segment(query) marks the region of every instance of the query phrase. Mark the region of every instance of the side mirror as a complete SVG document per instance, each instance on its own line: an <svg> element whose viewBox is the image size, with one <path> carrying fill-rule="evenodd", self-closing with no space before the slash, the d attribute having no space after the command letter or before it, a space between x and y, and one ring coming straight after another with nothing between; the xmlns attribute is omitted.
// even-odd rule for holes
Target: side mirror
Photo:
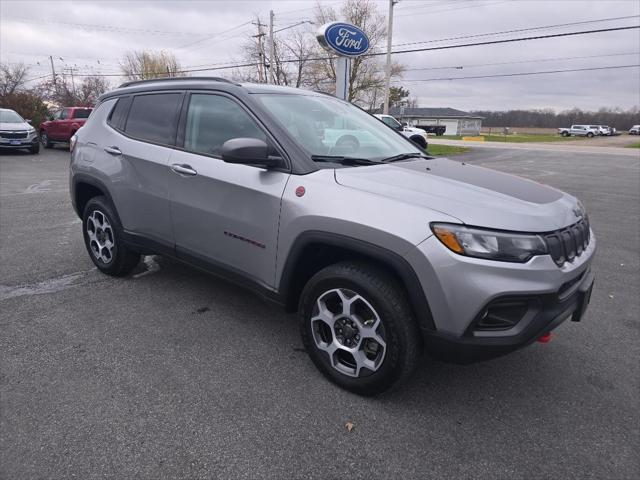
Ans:
<svg viewBox="0 0 640 480"><path fill-rule="evenodd" d="M25 119L26 123L31 124L32 122L32 120L30 119Z"/></svg>
<svg viewBox="0 0 640 480"><path fill-rule="evenodd" d="M282 166L284 162L281 156L269 155L270 148L264 141L254 138L235 138L227 141L221 146L221 155L224 162L235 164L242 164L267 168L276 168Z"/></svg>
<svg viewBox="0 0 640 480"><path fill-rule="evenodd" d="M405 127L409 126L408 125L408 123L406 122L402 122L402 126Z"/></svg>

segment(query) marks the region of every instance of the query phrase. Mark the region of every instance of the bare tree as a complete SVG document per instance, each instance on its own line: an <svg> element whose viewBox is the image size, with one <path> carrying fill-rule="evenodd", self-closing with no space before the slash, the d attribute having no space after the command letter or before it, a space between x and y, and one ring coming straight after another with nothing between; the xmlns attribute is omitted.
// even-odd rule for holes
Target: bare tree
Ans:
<svg viewBox="0 0 640 480"><path fill-rule="evenodd" d="M104 77L97 75L93 75L85 77L79 86L75 85L72 78L68 75L62 74L56 76L56 82L52 79L48 79L39 83L32 91L43 99L60 106L79 106L83 105L87 106L94 105L100 95L110 89L111 85Z"/></svg>
<svg viewBox="0 0 640 480"><path fill-rule="evenodd" d="M185 76L177 59L173 53L165 51L154 52L152 51L135 51L127 53L120 63L123 76L129 80L141 80L155 78L181 76Z"/></svg>
<svg viewBox="0 0 640 480"><path fill-rule="evenodd" d="M347 0L338 12L332 7L318 4L316 9L315 22L320 25L341 19L357 26L365 32L369 38L370 44L370 52L380 48L383 44L386 37L386 26L385 16L379 13L374 2L370 0ZM384 65L377 57L369 56L361 56L352 59L349 80L348 100L373 110L377 105L377 101L384 86ZM311 69L311 85L318 90L332 92L335 84L335 59L313 61ZM400 76L404 68L399 63L392 63L392 77ZM316 49L317 57L330 56L318 45Z"/></svg>
<svg viewBox="0 0 640 480"><path fill-rule="evenodd" d="M95 105L100 96L111 88L109 81L104 77L94 75L85 77L76 94L77 104L82 105Z"/></svg>
<svg viewBox="0 0 640 480"><path fill-rule="evenodd" d="M274 77L277 84L308 88L331 93L335 92L335 60L333 55L320 47L312 33L302 27L275 35L275 57L269 67L274 69ZM371 0L347 0L339 10L321 5L317 6L314 22L316 26L340 19L353 23L365 31L370 39L371 52L382 46L386 37L386 18L378 12L375 3ZM348 100L372 110L378 107L381 101L384 84L384 64L376 57L365 56L352 59L351 64ZM260 81L260 70L263 66L263 48L261 48L257 36L246 39L242 63L248 63L252 66L234 71L234 77L245 81ZM391 68L393 77L401 75L403 68L400 64L394 63Z"/></svg>
<svg viewBox="0 0 640 480"><path fill-rule="evenodd" d="M12 65L8 63L2 63L0 66L0 98L13 94L19 91L24 85L28 71L28 68L23 63L19 63Z"/></svg>

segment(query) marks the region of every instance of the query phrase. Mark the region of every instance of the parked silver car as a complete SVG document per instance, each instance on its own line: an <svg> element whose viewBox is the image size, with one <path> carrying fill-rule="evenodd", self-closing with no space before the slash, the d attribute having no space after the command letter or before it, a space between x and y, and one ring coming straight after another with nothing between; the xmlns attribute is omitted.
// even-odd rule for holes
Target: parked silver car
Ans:
<svg viewBox="0 0 640 480"><path fill-rule="evenodd" d="M566 319L580 321L587 307L594 279L591 263L597 245L586 213L578 199L548 186L468 164L429 157L411 141L360 109L328 95L284 87L236 83L216 78L183 78L128 83L102 96L90 119L73 139L70 176L72 204L82 220L82 230L90 259L104 273L117 276L129 274L143 254L161 254L218 273L299 313L303 344L316 366L328 379L356 393L372 396L407 379L419 362L421 349L451 361L468 362L502 355L544 337Z"/></svg>
<svg viewBox="0 0 640 480"><path fill-rule="evenodd" d="M0 108L0 149L26 149L36 155L39 151L39 140L35 128L30 125L29 121L25 120L16 112L10 109Z"/></svg>

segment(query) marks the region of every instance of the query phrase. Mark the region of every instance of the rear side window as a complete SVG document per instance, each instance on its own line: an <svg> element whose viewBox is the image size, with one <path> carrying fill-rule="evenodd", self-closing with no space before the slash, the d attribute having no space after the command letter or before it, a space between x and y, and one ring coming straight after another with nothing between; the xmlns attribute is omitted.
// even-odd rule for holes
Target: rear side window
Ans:
<svg viewBox="0 0 640 480"><path fill-rule="evenodd" d="M266 135L246 111L234 101L226 97L206 94L193 94L190 99L185 136L184 148L190 151L216 156L220 156L220 149L227 140L240 137L261 139L266 142Z"/></svg>
<svg viewBox="0 0 640 480"><path fill-rule="evenodd" d="M125 132L131 136L143 140L156 143L174 145L177 126L177 116L182 97L182 93L165 93L161 94L151 94L134 96L125 127Z"/></svg>
<svg viewBox="0 0 640 480"><path fill-rule="evenodd" d="M74 112L73 118L79 119L83 119L88 118L91 113L92 109L76 109Z"/></svg>
<svg viewBox="0 0 640 480"><path fill-rule="evenodd" d="M131 101L131 97L121 97L118 99L116 104L109 116L107 122L110 125L114 128L119 130L123 130L127 112Z"/></svg>

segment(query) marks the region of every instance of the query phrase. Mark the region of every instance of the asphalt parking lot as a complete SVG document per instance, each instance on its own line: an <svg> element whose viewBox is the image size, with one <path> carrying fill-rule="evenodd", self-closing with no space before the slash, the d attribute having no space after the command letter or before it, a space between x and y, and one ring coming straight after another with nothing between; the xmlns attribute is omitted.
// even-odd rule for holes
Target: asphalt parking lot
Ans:
<svg viewBox="0 0 640 480"><path fill-rule="evenodd" d="M502 149L477 149L456 159L526 176L577 195L586 206L599 242L595 263L596 285L589 311L581 324L567 322L557 329L553 342L533 345L509 356L471 366L456 366L425 359L412 381L401 390L375 398L361 398L337 388L323 379L302 350L295 317L241 289L163 258L147 257L133 276L116 280L96 272L84 249L79 221L71 209L67 184L69 152L59 148L36 155L0 153L0 477L4 479L113 478L487 478L635 479L640 475L638 413L640 378L639 259L640 158L631 156ZM344 426L349 420L355 426L350 433Z"/></svg>

